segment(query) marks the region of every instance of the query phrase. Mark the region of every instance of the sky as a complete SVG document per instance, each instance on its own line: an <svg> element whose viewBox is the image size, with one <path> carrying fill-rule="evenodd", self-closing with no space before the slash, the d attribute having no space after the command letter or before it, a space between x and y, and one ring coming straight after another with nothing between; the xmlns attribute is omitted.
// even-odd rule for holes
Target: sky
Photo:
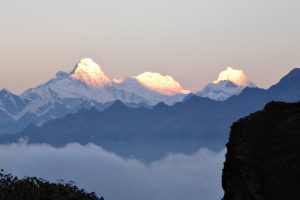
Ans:
<svg viewBox="0 0 300 200"><path fill-rule="evenodd" d="M150 1L140 0L75 0L55 0L49 1L33 0L21 1L13 0L7 1L1 0L0 17L1 36L0 41L0 88L7 88L17 93L46 81L53 77L58 70L71 71L76 63L82 58L89 57L98 63L110 78L122 78L150 71L171 75L186 88L195 91L199 90L206 84L216 79L219 72L230 66L239 69L243 69L248 76L256 85L266 88L275 83L293 68L300 66L300 1L296 0L185 0L154 0Z"/></svg>
<svg viewBox="0 0 300 200"><path fill-rule="evenodd" d="M55 182L62 179L65 181L74 181L77 186L85 189L90 192L93 191L106 199L113 200L130 200L134 199L153 200L164 200L168 199L177 200L187 199L192 200L196 200L200 199L211 200L221 199L223 195L221 184L221 176L223 164L225 157L225 150L215 153L203 148L191 155L174 154L150 164L146 164L134 159L124 159L114 154L107 152L100 147L92 144L84 146L77 144L70 144L61 148L57 148L42 144L38 145L28 145L24 143L18 143L20 144L0 145L0 158L1 168L12 174L21 178L25 176L34 176L45 179L51 182Z"/></svg>

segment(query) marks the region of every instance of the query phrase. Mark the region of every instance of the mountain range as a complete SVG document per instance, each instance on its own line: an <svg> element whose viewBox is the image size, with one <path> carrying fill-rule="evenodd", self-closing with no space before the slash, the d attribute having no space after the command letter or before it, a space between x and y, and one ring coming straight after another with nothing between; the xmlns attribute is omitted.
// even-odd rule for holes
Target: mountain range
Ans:
<svg viewBox="0 0 300 200"><path fill-rule="evenodd" d="M217 151L224 148L228 137L230 126L236 120L253 112L263 108L265 104L271 101L277 101L294 102L300 100L300 69L296 68L286 75L276 84L267 89L262 89L255 87L247 87L243 89L239 95L232 96L222 101L218 101L203 97L191 94L185 97L182 102L178 102L173 105L168 105L164 103L159 103L151 108L139 107L132 108L127 106L122 101L116 101L110 105L104 111L100 111L94 108L88 109L84 109L59 119L52 120L40 127L36 125L29 126L18 134L12 135L2 135L0 138L0 143L8 143L15 142L22 138L26 139L28 143L46 143L55 146L61 146L73 142L77 142L82 144L93 143L101 146L105 149L125 157L133 157L148 161L154 160L162 157L169 153L192 153L203 147Z"/></svg>
<svg viewBox="0 0 300 200"><path fill-rule="evenodd" d="M111 80L103 71L99 65L89 58L84 58L79 61L70 73L59 71L54 78L34 88L27 90L20 95L14 94L6 89L0 90L0 134L7 133L13 134L22 130L30 124L41 126L51 120L63 117L71 113L75 113L83 109L89 109L93 107L100 111L105 110L116 101L120 101L129 107L137 108L140 107L150 108L162 102L171 106L186 99L187 95L189 96L193 95L190 90L184 89L173 77L152 72L146 72L136 76L132 76L124 79L115 79ZM222 101L234 95L238 95L243 90L247 87L256 87L241 70L235 70L229 67L225 71L221 72L217 80L209 84L202 90L195 93L195 95L209 98L218 101Z"/></svg>

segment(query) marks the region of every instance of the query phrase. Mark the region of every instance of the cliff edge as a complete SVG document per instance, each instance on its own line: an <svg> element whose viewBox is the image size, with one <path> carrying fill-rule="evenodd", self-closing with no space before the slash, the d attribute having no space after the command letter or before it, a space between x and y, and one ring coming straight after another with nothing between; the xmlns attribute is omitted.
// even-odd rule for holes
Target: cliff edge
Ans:
<svg viewBox="0 0 300 200"><path fill-rule="evenodd" d="M226 160L224 164L222 179L222 184L224 191L224 200L281 200L298 199L300 195L300 102L296 103L291 103L271 102L265 106L263 110L252 114L246 117L241 119L232 125L229 141L227 148Z"/></svg>

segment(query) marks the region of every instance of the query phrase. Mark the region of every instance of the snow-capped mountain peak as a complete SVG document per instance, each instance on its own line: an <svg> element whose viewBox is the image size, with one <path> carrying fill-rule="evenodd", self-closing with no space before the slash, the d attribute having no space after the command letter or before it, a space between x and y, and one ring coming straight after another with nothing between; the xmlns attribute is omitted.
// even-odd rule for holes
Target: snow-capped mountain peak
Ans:
<svg viewBox="0 0 300 200"><path fill-rule="evenodd" d="M214 83L220 83L218 82L226 80L230 81L239 86L248 86L252 84L251 81L249 81L245 73L241 70L237 70L232 68L233 67L228 67L228 68L220 73L218 79L213 82Z"/></svg>
<svg viewBox="0 0 300 200"><path fill-rule="evenodd" d="M20 97L22 107L13 110L14 101L8 101L7 95L3 90L3 99L0 92L0 115L4 115L10 120L13 116L13 120L22 121L23 125L25 126L31 123L42 125L50 120L65 116L70 113L73 113L85 108L95 107L100 110L104 109L111 103L115 101L120 101L129 106L137 107L142 105L151 106L155 105L161 102L171 105L182 100L189 91L183 89L179 83L169 76L164 76L158 73L154 73L148 72L135 77L135 76L123 79L117 79L111 80L107 77L98 64L96 64L92 59L86 58L80 61L70 73L60 71L56 73L56 77L31 89L26 90ZM11 108L11 112L6 112L8 109L3 108Z"/></svg>
<svg viewBox="0 0 300 200"><path fill-rule="evenodd" d="M196 94L199 96L206 97L211 99L214 100L221 101L225 100L230 97L234 95L238 95L245 87L236 85L236 84L228 80L223 80L216 83L211 83L205 86L201 91Z"/></svg>
<svg viewBox="0 0 300 200"><path fill-rule="evenodd" d="M80 80L87 84L92 86L99 87L111 84L111 81L105 74L102 70L100 66L93 61L92 59L88 58L83 58L85 59L81 59L79 63L75 66L74 70L72 71L70 76L71 78L76 80Z"/></svg>
<svg viewBox="0 0 300 200"><path fill-rule="evenodd" d="M191 91L183 89L179 82L178 82L172 77L168 75L162 75L159 73L149 72L146 72L134 77L139 83L150 90L166 95L170 96L178 94L187 94L191 92Z"/></svg>
<svg viewBox="0 0 300 200"><path fill-rule="evenodd" d="M199 96L205 97L209 98L213 100L221 101L225 100L231 96L240 94L244 88L249 87L256 87L247 77L245 73L241 70L237 70L232 68L233 67L228 67L227 69L223 71L219 74L218 79L207 85L200 91L196 94Z"/></svg>

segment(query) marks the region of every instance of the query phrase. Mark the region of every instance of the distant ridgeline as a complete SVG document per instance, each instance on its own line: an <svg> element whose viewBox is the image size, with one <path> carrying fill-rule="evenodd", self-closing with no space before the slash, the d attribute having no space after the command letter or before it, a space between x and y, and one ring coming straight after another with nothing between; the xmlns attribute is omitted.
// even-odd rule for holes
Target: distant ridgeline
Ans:
<svg viewBox="0 0 300 200"><path fill-rule="evenodd" d="M99 111L105 110L116 100L123 102L126 106L135 108L140 107L152 108L155 105L162 102L168 105L173 105L184 100L187 95L192 95L191 91L184 88L171 76L153 72L146 72L136 76L132 76L121 79L115 79L111 80L102 70L100 66L90 59L82 59L70 73L58 71L54 78L33 88L27 90L21 94L17 95L5 89L0 90L0 134L13 134L21 131L29 125L34 124L41 126L54 119L61 118L71 113L75 113L83 109L95 108ZM245 73L241 70L234 70L229 66L225 71L221 72L217 80L209 84L195 94L195 95L209 98L213 100L222 101L234 95L240 94L242 90L248 87L257 87L247 77Z"/></svg>
<svg viewBox="0 0 300 200"><path fill-rule="evenodd" d="M285 103L277 103L274 102L267 104L263 110L250 115L238 121L232 125L229 142L227 145L227 152L223 172L222 183L225 193L224 200L235 200L239 199L244 200L292 200L299 199L300 161L300 102L291 104Z"/></svg>
<svg viewBox="0 0 300 200"><path fill-rule="evenodd" d="M58 183L50 183L47 181L34 177L26 177L22 179L15 177L10 174L6 174L2 169L0 172L0 200L61 200L104 200L104 197L97 197L95 193L88 193L82 189L78 189L72 182L66 183L62 182Z"/></svg>
<svg viewBox="0 0 300 200"><path fill-rule="evenodd" d="M184 101L171 106L161 103L155 106L151 109L142 107L136 108L131 108L126 106L118 100L107 109L101 112L95 109L83 110L60 119L53 120L40 127L32 125L19 133L14 135L4 135L0 136L0 143L4 144L16 142L21 138L26 138L28 143L32 144L39 143L46 143L55 146L63 146L69 143L77 142L81 144L94 143L109 151L113 152L125 157L134 157L142 160L149 161L157 159L162 157L169 153L189 153L197 151L201 148L204 147L217 151L223 149L228 139L228 134L232 123L240 118L263 108L267 102L274 101L295 102L300 100L300 69L294 69L276 84L268 89L250 88L246 88L237 96L233 96L224 101L214 101L210 99L202 97L189 95Z"/></svg>

